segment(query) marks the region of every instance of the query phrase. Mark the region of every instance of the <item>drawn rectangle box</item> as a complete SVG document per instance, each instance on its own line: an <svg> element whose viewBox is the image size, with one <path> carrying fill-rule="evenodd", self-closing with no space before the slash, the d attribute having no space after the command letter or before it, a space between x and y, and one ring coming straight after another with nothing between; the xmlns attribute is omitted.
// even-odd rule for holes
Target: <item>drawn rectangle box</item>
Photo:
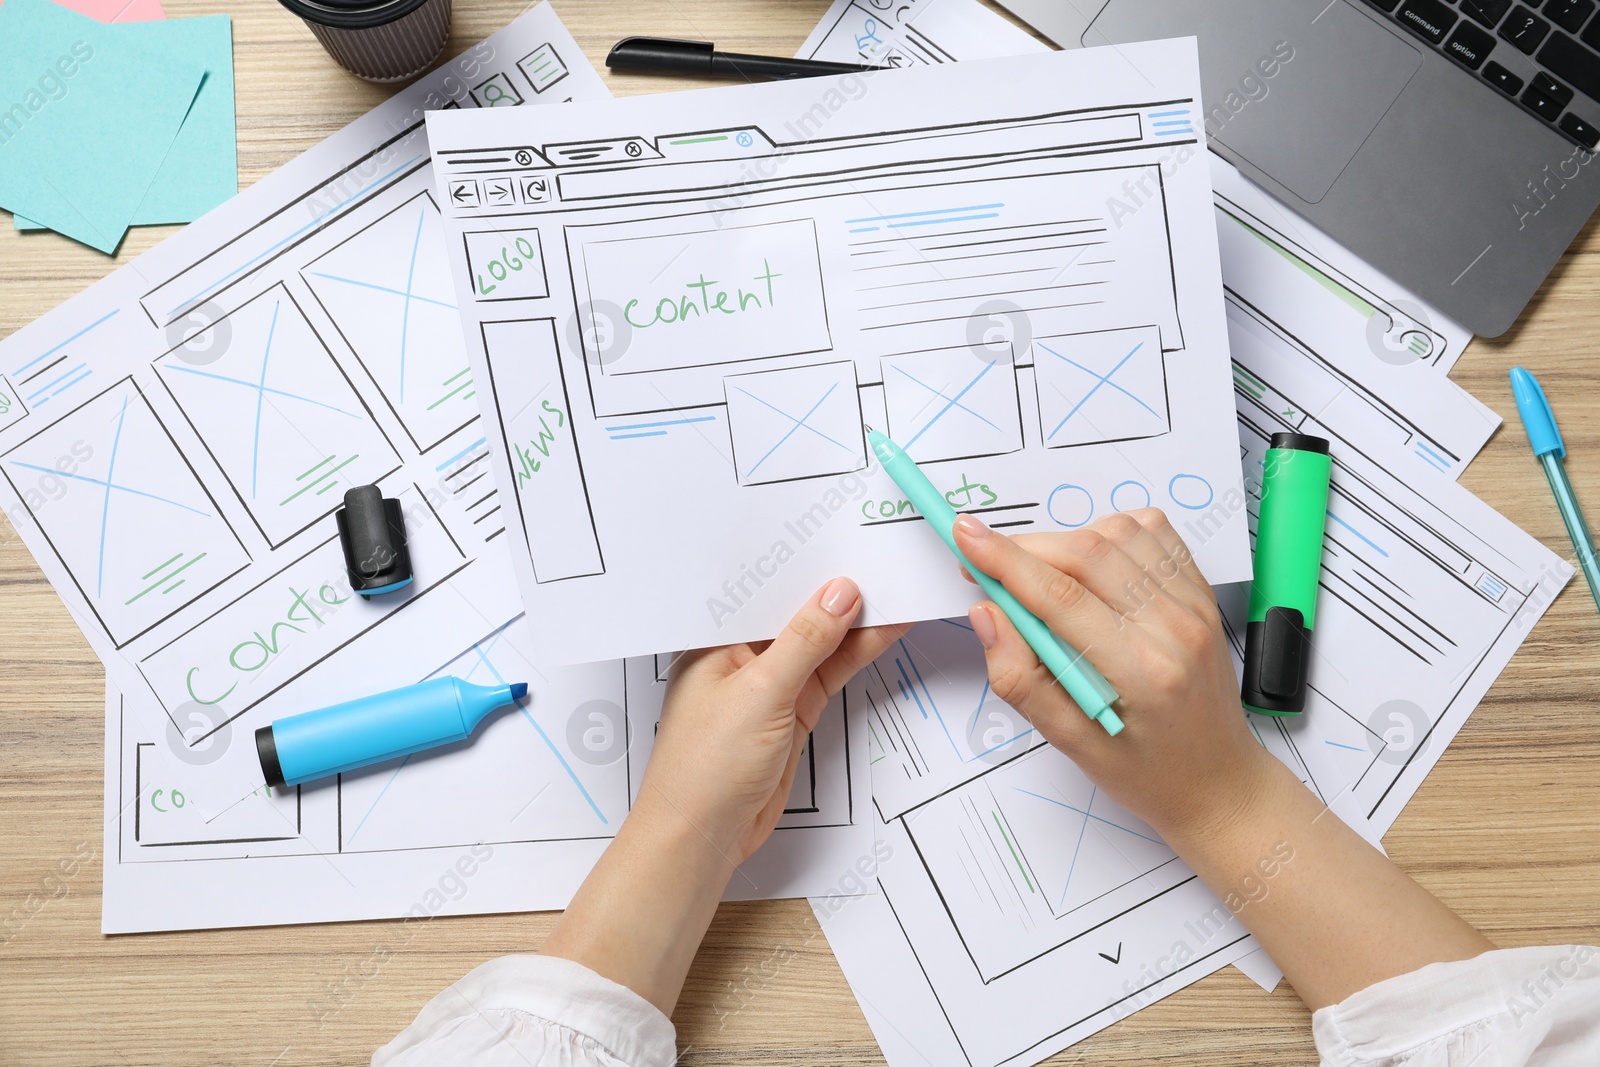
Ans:
<svg viewBox="0 0 1600 1067"><path fill-rule="evenodd" d="M0 431L3 431L28 414L28 410L23 403L20 395L6 376L0 374Z"/></svg>
<svg viewBox="0 0 1600 1067"><path fill-rule="evenodd" d="M580 285L579 308L619 317L622 336L603 353L592 351L596 331L584 329L585 360L607 377L737 363L832 350L814 220L806 219L717 228L715 217L699 216L701 228L646 236L638 235L639 222L599 227L568 227L568 246L576 249L575 275Z"/></svg>
<svg viewBox="0 0 1600 1067"><path fill-rule="evenodd" d="M880 360L890 436L917 462L978 458L1020 451L1024 446L1020 406L1012 357L1007 344L1004 359L996 358L996 350L973 345L887 356Z"/></svg>
<svg viewBox="0 0 1600 1067"><path fill-rule="evenodd" d="M1170 432L1170 414L1160 330L1156 325L1035 338L1033 342L1035 379L1042 440L1047 447L1064 447L1156 437Z"/></svg>
<svg viewBox="0 0 1600 1067"><path fill-rule="evenodd" d="M736 477L741 485L751 486L849 473L867 466L860 402L853 360L729 376L724 381Z"/></svg>
<svg viewBox="0 0 1600 1067"><path fill-rule="evenodd" d="M538 583L604 574L604 564L570 412L571 408L552 318L483 322L481 329L504 455L509 461L518 516ZM537 398L535 402L509 414L498 398L502 394Z"/></svg>
<svg viewBox="0 0 1600 1067"><path fill-rule="evenodd" d="M549 295L547 278L539 229L469 232L463 236L474 297L481 302L541 298Z"/></svg>
<svg viewBox="0 0 1600 1067"><path fill-rule="evenodd" d="M6 453L0 467L102 627L120 648L249 566L248 551L134 380L125 378Z"/></svg>
<svg viewBox="0 0 1600 1067"><path fill-rule="evenodd" d="M294 841L300 836L302 813L301 787L294 787L292 802L254 792L226 810L209 817L183 795L184 781L172 776L186 765L180 761L168 767L159 759L146 759L146 751L156 747L154 742L137 742L134 751L134 841L143 848Z"/></svg>
<svg viewBox="0 0 1600 1067"><path fill-rule="evenodd" d="M569 70L550 43L545 43L527 56L517 62L517 67L526 78L536 94L542 94L566 78Z"/></svg>

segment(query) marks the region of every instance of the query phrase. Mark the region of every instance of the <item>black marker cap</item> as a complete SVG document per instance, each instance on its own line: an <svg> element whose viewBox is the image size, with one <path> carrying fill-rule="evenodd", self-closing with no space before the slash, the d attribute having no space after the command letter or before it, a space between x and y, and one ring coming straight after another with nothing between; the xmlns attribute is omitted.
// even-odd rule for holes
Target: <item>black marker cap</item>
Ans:
<svg viewBox="0 0 1600 1067"><path fill-rule="evenodd" d="M277 752L272 726L268 725L258 728L255 732L255 739L258 757L268 787L282 786L286 784Z"/></svg>
<svg viewBox="0 0 1600 1067"><path fill-rule="evenodd" d="M403 513L397 499L384 497L376 485L351 488L345 495L343 507L336 514L341 543L352 587L360 595L371 596L396 590L412 582L412 572Z"/></svg>
<svg viewBox="0 0 1600 1067"><path fill-rule="evenodd" d="M1272 435L1270 445L1271 449L1288 449L1318 453L1325 455L1330 454L1330 444L1327 439L1313 435L1290 432L1277 432Z"/></svg>

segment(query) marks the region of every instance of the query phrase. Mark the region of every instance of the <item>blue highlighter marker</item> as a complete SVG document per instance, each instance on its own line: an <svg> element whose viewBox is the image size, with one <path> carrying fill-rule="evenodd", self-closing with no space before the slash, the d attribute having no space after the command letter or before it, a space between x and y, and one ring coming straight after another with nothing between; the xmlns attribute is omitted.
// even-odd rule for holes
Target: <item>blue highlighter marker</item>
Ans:
<svg viewBox="0 0 1600 1067"><path fill-rule="evenodd" d="M472 684L453 677L444 677L278 720L255 731L257 753L268 786L295 785L464 739L494 709L522 699L528 691L525 682L492 687Z"/></svg>

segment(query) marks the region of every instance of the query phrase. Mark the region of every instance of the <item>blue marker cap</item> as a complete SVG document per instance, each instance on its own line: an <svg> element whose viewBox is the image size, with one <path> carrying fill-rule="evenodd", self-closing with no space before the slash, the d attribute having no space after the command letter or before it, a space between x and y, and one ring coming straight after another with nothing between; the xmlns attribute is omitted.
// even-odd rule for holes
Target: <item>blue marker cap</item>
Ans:
<svg viewBox="0 0 1600 1067"><path fill-rule="evenodd" d="M1554 451L1560 458L1565 459L1565 447L1554 417L1541 385L1535 377L1520 365L1509 371L1517 408L1534 454L1538 457Z"/></svg>

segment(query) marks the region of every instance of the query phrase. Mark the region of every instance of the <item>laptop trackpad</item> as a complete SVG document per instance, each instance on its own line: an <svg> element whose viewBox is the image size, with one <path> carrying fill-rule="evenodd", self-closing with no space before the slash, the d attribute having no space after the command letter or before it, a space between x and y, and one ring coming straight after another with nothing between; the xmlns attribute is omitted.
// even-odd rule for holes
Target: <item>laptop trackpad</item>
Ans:
<svg viewBox="0 0 1600 1067"><path fill-rule="evenodd" d="M1190 35L1198 36L1207 133L1308 202L1319 202L1422 63L1417 49L1341 0L1324 4L1257 0L1209 0L1205 3L1175 3L1171 0L1112 0L1082 39L1085 45Z"/></svg>

